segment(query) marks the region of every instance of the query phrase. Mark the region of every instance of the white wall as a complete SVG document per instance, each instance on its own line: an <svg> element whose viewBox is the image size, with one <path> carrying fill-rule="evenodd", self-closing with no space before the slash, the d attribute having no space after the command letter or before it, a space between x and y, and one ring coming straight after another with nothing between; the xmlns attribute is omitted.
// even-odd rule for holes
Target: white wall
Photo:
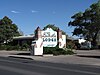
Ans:
<svg viewBox="0 0 100 75"><path fill-rule="evenodd" d="M82 44L80 43L87 41L83 39L78 39L79 43Z"/></svg>
<svg viewBox="0 0 100 75"><path fill-rule="evenodd" d="M42 38L37 39L39 40L33 41L37 43L33 43L32 46L34 46L33 49L34 47L33 51L33 55L43 55L43 43ZM32 51L31 50L31 52L32 52Z"/></svg>
<svg viewBox="0 0 100 75"><path fill-rule="evenodd" d="M59 47L60 48L66 47L66 35L62 35L62 38L59 39L59 44L60 42Z"/></svg>

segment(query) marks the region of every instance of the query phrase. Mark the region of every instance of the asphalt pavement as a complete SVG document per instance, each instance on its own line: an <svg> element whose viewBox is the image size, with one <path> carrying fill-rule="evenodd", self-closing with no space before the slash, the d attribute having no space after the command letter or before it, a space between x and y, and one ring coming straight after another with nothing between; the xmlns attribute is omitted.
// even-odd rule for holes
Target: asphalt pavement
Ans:
<svg viewBox="0 0 100 75"><path fill-rule="evenodd" d="M66 63L68 64L54 63L46 62L33 60L25 59L14 58L8 57L0 57L0 75L100 75L100 67L91 66L87 65L71 64L70 64Z"/></svg>
<svg viewBox="0 0 100 75"><path fill-rule="evenodd" d="M89 65L100 66L100 50L77 50L73 51L77 54L72 55L64 55L54 56L50 55L40 56L35 56L27 55L31 52L27 51L0 51L0 56L5 57L10 57L19 58L26 59L30 59L38 61L49 62L55 63L70 64L78 64ZM19 54L21 55L18 55Z"/></svg>

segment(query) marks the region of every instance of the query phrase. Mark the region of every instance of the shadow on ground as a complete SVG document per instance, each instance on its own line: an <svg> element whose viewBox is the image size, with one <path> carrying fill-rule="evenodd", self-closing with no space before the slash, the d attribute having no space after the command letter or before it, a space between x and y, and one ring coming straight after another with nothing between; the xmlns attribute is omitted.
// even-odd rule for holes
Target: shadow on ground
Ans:
<svg viewBox="0 0 100 75"><path fill-rule="evenodd" d="M90 55L77 55L75 56L82 57L93 58L95 58L100 59L100 56L96 56Z"/></svg>
<svg viewBox="0 0 100 75"><path fill-rule="evenodd" d="M17 53L19 54L15 54L18 55L32 55L29 53Z"/></svg>

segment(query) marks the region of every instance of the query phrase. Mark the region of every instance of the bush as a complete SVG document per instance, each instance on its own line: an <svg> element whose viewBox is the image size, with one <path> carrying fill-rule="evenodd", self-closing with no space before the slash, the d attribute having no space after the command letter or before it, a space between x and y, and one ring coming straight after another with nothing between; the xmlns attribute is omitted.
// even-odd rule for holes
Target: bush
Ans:
<svg viewBox="0 0 100 75"><path fill-rule="evenodd" d="M55 47L44 47L43 50L44 54L48 54L59 55L68 55L66 54L70 55L75 53L71 50L65 50L61 48Z"/></svg>
<svg viewBox="0 0 100 75"><path fill-rule="evenodd" d="M27 50L31 47L26 43L23 43L21 47L20 45L20 50Z"/></svg>
<svg viewBox="0 0 100 75"><path fill-rule="evenodd" d="M75 54L72 50L68 50L67 49L66 54L70 55Z"/></svg>
<svg viewBox="0 0 100 75"><path fill-rule="evenodd" d="M20 50L20 46L16 45L18 46L16 46L4 45L0 45L0 50Z"/></svg>
<svg viewBox="0 0 100 75"><path fill-rule="evenodd" d="M53 54L53 50L54 51L57 49L54 47L43 47L43 50L44 54Z"/></svg>
<svg viewBox="0 0 100 75"><path fill-rule="evenodd" d="M65 50L61 48L57 48L54 52L53 50L53 54L56 55L66 55L66 51Z"/></svg>
<svg viewBox="0 0 100 75"><path fill-rule="evenodd" d="M5 45L0 45L0 50L6 50L6 49Z"/></svg>

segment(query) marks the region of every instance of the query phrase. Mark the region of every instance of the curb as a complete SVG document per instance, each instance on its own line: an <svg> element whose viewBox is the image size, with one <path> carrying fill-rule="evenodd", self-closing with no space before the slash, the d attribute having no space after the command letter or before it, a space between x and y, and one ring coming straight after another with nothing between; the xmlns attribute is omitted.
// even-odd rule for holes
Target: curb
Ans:
<svg viewBox="0 0 100 75"><path fill-rule="evenodd" d="M81 55L77 55L75 56L82 57L93 58L95 58L100 59L100 55L83 55L79 54Z"/></svg>
<svg viewBox="0 0 100 75"><path fill-rule="evenodd" d="M44 54L43 57L48 57L55 56L53 54Z"/></svg>
<svg viewBox="0 0 100 75"><path fill-rule="evenodd" d="M16 58L25 59L34 60L34 59L30 57L20 56L15 55L11 55L7 57Z"/></svg>

